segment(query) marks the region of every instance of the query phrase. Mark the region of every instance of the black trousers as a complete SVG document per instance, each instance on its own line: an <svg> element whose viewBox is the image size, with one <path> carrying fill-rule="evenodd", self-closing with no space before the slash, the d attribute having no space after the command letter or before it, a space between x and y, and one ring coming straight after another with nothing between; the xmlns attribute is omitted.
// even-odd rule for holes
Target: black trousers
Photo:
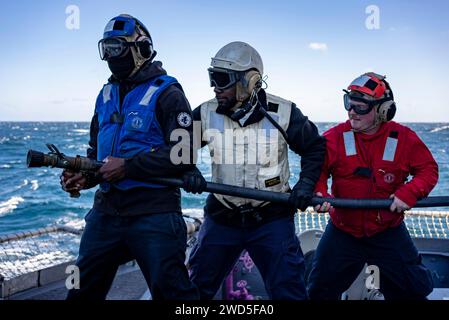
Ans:
<svg viewBox="0 0 449 320"><path fill-rule="evenodd" d="M271 300L303 300L307 299L304 276L305 268L303 255L298 238L296 237L293 217L278 219L261 225L257 227L237 228L219 224L206 215L198 236L198 241L191 254L189 263L191 272L191 278L199 289L201 299L206 300L212 299L226 275L230 272L242 251L246 249L257 266L265 283L265 288Z"/></svg>
<svg viewBox="0 0 449 320"><path fill-rule="evenodd" d="M154 300L166 299L171 300L194 300L199 298L198 290L190 280L185 264L186 234L186 227L182 216L176 212L170 213L153 214L133 217L124 217L103 215L93 208L86 217L86 226L82 236L78 260L76 264L80 271L80 289L70 289L67 299L103 300L107 295L119 265L135 258L144 276Z"/></svg>
<svg viewBox="0 0 449 320"><path fill-rule="evenodd" d="M379 290L383 293L386 300L409 299L424 299L433 291L433 283L431 273L421 262L421 257L412 241L404 222L397 227L388 229L370 237L357 238L337 228L329 221L315 254L311 272L308 281L308 290L309 298L313 300L335 300L340 299L343 292L347 290L362 270L365 264L377 266L380 272Z"/></svg>

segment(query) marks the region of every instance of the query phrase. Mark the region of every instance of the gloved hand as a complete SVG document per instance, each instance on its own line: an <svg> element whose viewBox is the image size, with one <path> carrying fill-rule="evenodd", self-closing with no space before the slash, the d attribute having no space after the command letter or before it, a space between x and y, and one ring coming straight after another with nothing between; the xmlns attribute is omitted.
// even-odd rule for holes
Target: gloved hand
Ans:
<svg viewBox="0 0 449 320"><path fill-rule="evenodd" d="M293 188L289 198L289 203L293 206L303 211L311 204L311 200L313 196L315 185L312 180L306 178L302 178Z"/></svg>
<svg viewBox="0 0 449 320"><path fill-rule="evenodd" d="M187 192L193 193L196 194L196 193L201 194L204 190L206 187L207 182L206 181L201 173L197 167L196 167L190 171L185 172L183 176L183 180L184 184L183 189Z"/></svg>

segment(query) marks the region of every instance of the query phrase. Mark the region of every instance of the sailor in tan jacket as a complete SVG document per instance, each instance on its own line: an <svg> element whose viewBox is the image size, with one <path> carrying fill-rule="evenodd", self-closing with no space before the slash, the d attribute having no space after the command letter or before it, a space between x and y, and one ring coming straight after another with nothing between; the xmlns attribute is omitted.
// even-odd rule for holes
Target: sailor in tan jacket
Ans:
<svg viewBox="0 0 449 320"><path fill-rule="evenodd" d="M209 75L216 97L200 105L193 113L194 120L201 121L202 146L208 145L212 162L212 181L242 187L279 192L291 192L288 180L290 176L288 157L288 148L301 156L301 172L299 181L290 196L291 207L260 201L216 194L209 194L205 207L205 219L200 231L199 240L190 257L191 279L199 288L202 299L212 299L224 278L229 272L244 249L248 251L262 275L270 298L297 300L306 298L304 279L304 259L295 231L293 218L297 208L304 210L308 205L321 169L326 145L314 124L308 120L292 102L265 92L262 88L263 62L257 51L248 44L241 42L232 42L220 49L212 60Z"/></svg>

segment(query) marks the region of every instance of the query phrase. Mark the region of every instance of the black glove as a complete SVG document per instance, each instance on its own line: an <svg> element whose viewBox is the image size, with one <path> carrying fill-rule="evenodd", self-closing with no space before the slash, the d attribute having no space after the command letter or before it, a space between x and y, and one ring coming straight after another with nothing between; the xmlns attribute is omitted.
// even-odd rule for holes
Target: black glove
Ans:
<svg viewBox="0 0 449 320"><path fill-rule="evenodd" d="M203 176L197 167L195 167L195 168L191 170L184 173L183 178L184 185L183 188L186 192L195 193L201 194L205 189L207 183Z"/></svg>
<svg viewBox="0 0 449 320"><path fill-rule="evenodd" d="M296 208L302 210L300 211L305 211L308 206L311 205L311 200L313 196L315 185L312 180L307 178L303 178L294 186L289 198L289 203Z"/></svg>

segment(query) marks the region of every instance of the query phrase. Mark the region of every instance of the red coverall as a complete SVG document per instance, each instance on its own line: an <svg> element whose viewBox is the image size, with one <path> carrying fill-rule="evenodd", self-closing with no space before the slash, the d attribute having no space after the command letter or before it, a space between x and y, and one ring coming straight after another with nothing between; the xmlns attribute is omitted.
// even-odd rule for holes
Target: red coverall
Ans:
<svg viewBox="0 0 449 320"><path fill-rule="evenodd" d="M403 221L404 215L387 210L345 209L335 209L330 212L331 220L328 224L317 248L307 285L310 299L339 299L342 293L349 287L366 264L378 267L380 284L379 289L386 299L424 299L433 289L432 274L424 265ZM429 150L411 129L391 121L383 124L375 134L369 135L352 132L350 122L348 121L328 130L324 135L327 141L327 152L321 175L315 191L329 197L327 179L332 176L332 196L340 198L389 198L392 193L412 208L418 199L427 196L438 180L438 167ZM409 175L413 177L410 181L406 182Z"/></svg>

